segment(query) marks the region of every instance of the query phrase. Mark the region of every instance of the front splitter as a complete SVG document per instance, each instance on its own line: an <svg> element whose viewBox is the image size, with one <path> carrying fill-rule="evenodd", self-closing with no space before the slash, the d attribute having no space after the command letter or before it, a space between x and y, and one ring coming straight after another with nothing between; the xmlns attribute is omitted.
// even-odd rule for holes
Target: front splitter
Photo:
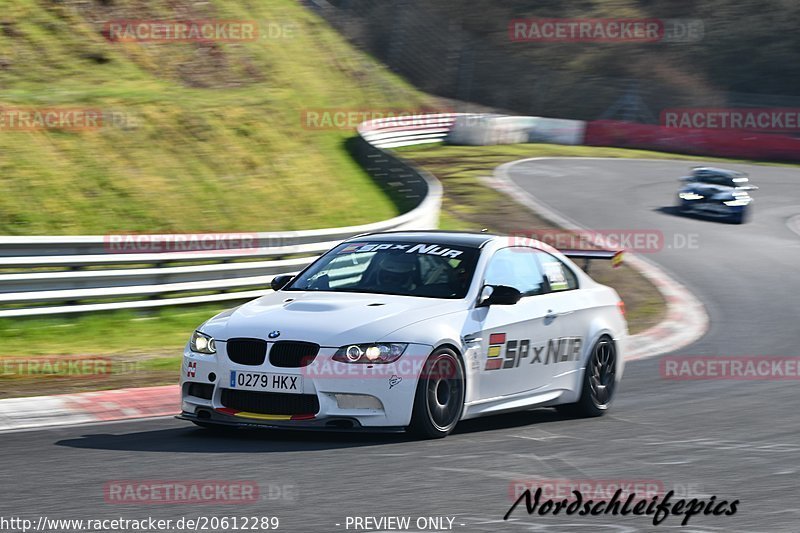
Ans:
<svg viewBox="0 0 800 533"><path fill-rule="evenodd" d="M224 414L210 410L205 412L210 416L201 417L194 413L183 412L174 418L204 424L230 427L230 428L291 430L306 431L380 433L404 433L407 429L401 426L369 427L363 427L357 419L344 417L323 417L310 419L286 420L279 420L263 418L253 419ZM268 417L273 415L262 415Z"/></svg>

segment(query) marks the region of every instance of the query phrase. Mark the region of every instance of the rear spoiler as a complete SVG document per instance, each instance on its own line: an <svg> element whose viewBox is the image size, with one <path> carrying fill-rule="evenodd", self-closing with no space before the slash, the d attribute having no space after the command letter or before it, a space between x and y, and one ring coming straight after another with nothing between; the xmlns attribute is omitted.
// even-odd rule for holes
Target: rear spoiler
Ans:
<svg viewBox="0 0 800 533"><path fill-rule="evenodd" d="M591 260L610 260L613 268L618 268L622 263L624 250L585 249L577 249L575 250L560 250L560 252L570 259L577 260L583 260L583 270L588 273L589 265Z"/></svg>

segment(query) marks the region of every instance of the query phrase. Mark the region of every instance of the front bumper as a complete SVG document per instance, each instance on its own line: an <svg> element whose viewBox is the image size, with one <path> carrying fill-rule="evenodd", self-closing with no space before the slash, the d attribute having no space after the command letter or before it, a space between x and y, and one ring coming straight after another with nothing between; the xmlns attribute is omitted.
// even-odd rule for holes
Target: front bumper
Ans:
<svg viewBox="0 0 800 533"><path fill-rule="evenodd" d="M420 365L426 359L432 348L426 345L410 344L403 356L394 363L378 365L349 364L333 361L334 348L321 348L313 362L307 366L298 368L277 368L269 364L269 358L261 365L241 365L228 360L225 341L218 341L216 355L197 354L185 348L181 373L181 419L229 426L300 429L351 430L378 428L388 432L402 429L410 424ZM261 373L300 376L300 390L295 394L277 394L239 386L229 380L233 372ZM258 401L247 403L257 408L247 408L230 400L235 396L253 398L253 393L260 397ZM305 407L294 407L294 405L314 403L316 412L311 412ZM281 406L271 412L270 404L273 399L280 399ZM313 402L301 401L315 398Z"/></svg>
<svg viewBox="0 0 800 533"><path fill-rule="evenodd" d="M678 204L681 209L688 212L700 213L710 216L725 217L734 216L747 211L750 204L728 206L721 202L698 200L686 200L678 198Z"/></svg>

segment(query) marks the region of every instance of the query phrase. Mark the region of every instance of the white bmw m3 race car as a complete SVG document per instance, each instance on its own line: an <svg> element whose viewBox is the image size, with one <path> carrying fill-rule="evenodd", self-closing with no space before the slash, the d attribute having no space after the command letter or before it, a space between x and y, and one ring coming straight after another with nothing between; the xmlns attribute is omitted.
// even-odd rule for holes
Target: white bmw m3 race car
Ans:
<svg viewBox="0 0 800 533"><path fill-rule="evenodd" d="M335 247L298 274L277 276L272 281L273 292L212 318L196 329L185 349L182 367L182 418L205 427L229 426L343 430L364 429L390 431L409 429L424 437L444 437L463 419L537 407L554 407L577 416L599 416L609 408L622 373L627 330L623 305L616 291L594 281L570 259L619 259L619 253L597 250L562 253L539 241L477 233L413 231L360 235Z"/></svg>

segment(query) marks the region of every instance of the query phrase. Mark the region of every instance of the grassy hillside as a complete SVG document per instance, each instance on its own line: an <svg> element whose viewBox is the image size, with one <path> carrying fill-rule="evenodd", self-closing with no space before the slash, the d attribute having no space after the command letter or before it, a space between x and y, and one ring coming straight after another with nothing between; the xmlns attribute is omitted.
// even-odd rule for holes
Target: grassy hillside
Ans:
<svg viewBox="0 0 800 533"><path fill-rule="evenodd" d="M106 121L100 129L80 131L16 131L0 128L0 234L73 234L121 232L261 231L323 227L363 223L391 217L397 209L343 150L343 140L353 132L304 129L300 115L305 109L330 108L358 109L419 108L424 97L369 58L351 48L336 32L292 0L233 0L150 2L139 0L88 1L0 0L0 108L92 108L104 111ZM104 23L119 19L172 20L236 19L257 21L262 37L252 42L220 43L112 43L103 36Z"/></svg>

